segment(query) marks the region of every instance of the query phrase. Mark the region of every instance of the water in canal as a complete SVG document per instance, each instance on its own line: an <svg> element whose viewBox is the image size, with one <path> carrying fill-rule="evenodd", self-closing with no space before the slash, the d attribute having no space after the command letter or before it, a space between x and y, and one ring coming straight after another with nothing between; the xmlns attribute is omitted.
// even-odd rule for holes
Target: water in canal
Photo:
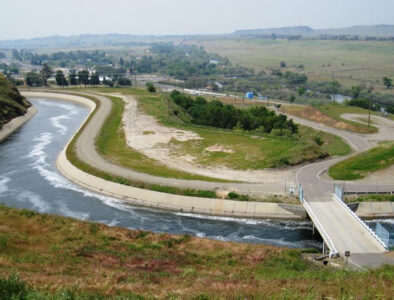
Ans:
<svg viewBox="0 0 394 300"><path fill-rule="evenodd" d="M38 108L38 113L17 132L6 141L0 145L0 203L17 208L26 208L45 213L56 214L86 220L101 222L109 225L160 232L166 232L178 234L187 234L227 241L249 242L292 247L321 247L321 240L313 237L311 223L306 221L302 222L223 218L159 211L131 206L121 200L96 194L82 188L65 179L56 169L55 162L58 154L75 132L89 111L84 107L69 103L42 99L35 99L31 101Z"/></svg>

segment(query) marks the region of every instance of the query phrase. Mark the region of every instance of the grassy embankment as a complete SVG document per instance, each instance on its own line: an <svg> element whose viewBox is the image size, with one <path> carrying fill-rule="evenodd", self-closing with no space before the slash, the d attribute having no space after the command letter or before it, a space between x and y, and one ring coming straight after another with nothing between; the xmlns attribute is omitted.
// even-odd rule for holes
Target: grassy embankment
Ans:
<svg viewBox="0 0 394 300"><path fill-rule="evenodd" d="M330 105L307 106L282 106L281 109L283 112L313 121L324 124L337 129L346 130L359 133L372 133L377 132L377 128L373 126L369 127L365 124L348 120L341 118L342 114L352 113L357 114L368 114L368 110L352 106L347 106L339 104L328 104Z"/></svg>
<svg viewBox="0 0 394 300"><path fill-rule="evenodd" d="M384 169L389 167L394 164L394 141L388 142L382 142L376 147L370 150L356 155L329 168L329 174L333 179L342 180L352 180L365 178L369 173Z"/></svg>
<svg viewBox="0 0 394 300"><path fill-rule="evenodd" d="M331 155L344 155L350 153L350 147L339 138L331 134L320 132L300 125L299 134L291 137L284 137L269 135L258 136L254 133L231 130L224 130L190 124L188 119L177 106L168 99L166 95L152 94L140 89L100 89L101 92L119 92L135 96L138 100L139 106L145 113L155 117L162 124L184 130L190 130L200 135L201 140L191 140L184 142L172 141L171 145L174 155L191 155L196 158L196 162L203 165L220 166L226 166L233 169L246 170L250 169L255 170L274 167L280 167L299 164L307 161L311 161ZM234 153L204 151L208 146L219 145ZM317 136L320 140L321 146L316 141Z"/></svg>
<svg viewBox="0 0 394 300"><path fill-rule="evenodd" d="M25 114L27 112L27 108L31 106L31 105L24 97L20 95L19 91L10 83L4 75L0 73L0 130L2 126L12 120L12 119Z"/></svg>
<svg viewBox="0 0 394 300"><path fill-rule="evenodd" d="M101 155L114 162L119 164L141 172L146 172L153 175L162 176L166 177L170 175L174 176L191 175L186 173L175 171L159 164L140 153L133 150L127 147L123 130L118 130L121 126L121 118L124 108L124 103L120 98L114 97L109 97L113 103L112 111L102 128L101 133L96 142L97 150ZM71 142L70 146L67 150L67 157L76 167L89 173L104 179L118 183L145 189L172 194L209 198L216 198L218 197L215 191L205 190L185 189L167 186L151 184L135 181L101 171L85 163L79 159L75 151L75 144L85 125L84 125ZM242 195L232 192L227 195L227 199L242 201L256 201L280 203L299 204L298 198L288 195L282 196L270 195L257 197L248 195ZM207 177L194 177L179 177L185 179L204 179ZM87 97L96 102L98 110L100 103L93 97L81 95ZM95 112L92 113L86 124L90 121Z"/></svg>
<svg viewBox="0 0 394 300"><path fill-rule="evenodd" d="M173 171L163 166L157 164L149 159L127 147L124 136L124 132L120 130L121 120L124 104L121 99L114 97L109 97L113 102L113 106L111 112L102 128L100 136L96 141L97 149L100 154L112 160L117 161L124 159L124 156L127 156L127 162L125 165L138 171L146 170L148 168L153 171L159 172L151 175L164 176L159 174L167 174ZM97 106L95 111L90 115L86 123L82 126L81 130L77 132L66 151L67 157L76 167L91 174L110 181L131 186L167 193L189 196L193 196L209 198L217 198L215 191L184 189L166 186L150 184L131 180L99 170L87 164L79 159L75 151L76 142L83 130L99 108L100 102L91 96L81 95L90 99L95 102ZM182 172L174 171L173 176L181 176ZM242 200L249 200L249 197L245 198Z"/></svg>
<svg viewBox="0 0 394 300"><path fill-rule="evenodd" d="M345 200L347 203L364 202L394 202L394 196L393 194L389 195L377 194L372 194L368 195L347 195Z"/></svg>
<svg viewBox="0 0 394 300"><path fill-rule="evenodd" d="M388 266L373 271L359 272L314 264L302 258L304 250L281 248L271 246L217 241L192 237L186 235L180 236L123 229L90 222L84 222L64 217L41 214L26 210L19 210L0 206L0 291L2 299L148 299L156 298L167 299L242 299L246 298L283 299L325 299L329 298L342 299L390 299L393 294L392 282L394 277L394 267ZM13 279L12 274L19 276L20 280Z"/></svg>

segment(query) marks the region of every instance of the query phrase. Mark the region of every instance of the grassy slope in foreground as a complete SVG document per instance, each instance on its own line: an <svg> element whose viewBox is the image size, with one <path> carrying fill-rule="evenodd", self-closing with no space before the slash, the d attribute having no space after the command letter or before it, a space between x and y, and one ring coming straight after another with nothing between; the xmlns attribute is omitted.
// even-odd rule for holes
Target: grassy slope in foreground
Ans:
<svg viewBox="0 0 394 300"><path fill-rule="evenodd" d="M316 122L324 124L328 126L342 130L346 130L359 133L372 133L377 132L377 128L373 126L369 127L365 124L360 123L347 120L340 118L342 114L352 113L359 114L368 114L368 110L352 106L347 106L339 104L328 104L330 105L306 106L300 106L296 105L292 106L282 106L281 110L286 113L310 120Z"/></svg>
<svg viewBox="0 0 394 300"><path fill-rule="evenodd" d="M174 149L174 154L179 155L191 154L197 158L197 163L207 165L226 166L230 168L243 170L252 169L260 169L272 167L281 167L287 164L294 165L324 157L328 155L344 155L350 153L350 147L339 138L334 135L318 131L301 126L299 134L293 137L280 137L269 135L258 138L252 133L199 126L183 122L179 108L169 101L165 95L149 93L140 89L121 89L100 89L101 92L119 92L132 95L138 99L139 105L146 114L153 116L163 124L180 129L194 131L204 139L184 142L171 142ZM203 151L207 147L212 146L218 143L226 148L233 149L236 153L213 152ZM319 135L323 142L320 147L313 139ZM175 110L179 113L174 114Z"/></svg>
<svg viewBox="0 0 394 300"><path fill-rule="evenodd" d="M368 151L358 154L348 159L338 163L329 169L329 174L333 179L342 180L350 180L361 179L365 177L370 173L383 169L387 168L394 164L394 140L389 142L383 142L379 144L379 146L372 149Z"/></svg>
<svg viewBox="0 0 394 300"><path fill-rule="evenodd" d="M31 211L13 209L0 206L0 273L3 278L15 273L27 283L29 290L35 290L39 295L35 299L45 299L45 294L50 295L56 293L59 299L73 299L89 295L102 299L117 296L148 298L195 299L224 298L305 299L337 298L349 298L370 299L378 296L388 300L392 294L391 284L394 276L394 270L392 266L366 272L357 272L316 266L302 259L302 250L282 248L270 246L217 241L192 237L136 231L108 226L96 223L84 222L63 217L40 214ZM0 279L0 286L4 296L8 286ZM77 296L65 298L67 294ZM59 293L66 290L73 291Z"/></svg>
<svg viewBox="0 0 394 300"><path fill-rule="evenodd" d="M32 106L24 97L20 95L19 91L0 73L0 130L3 125L7 123L13 119L26 113L28 107Z"/></svg>

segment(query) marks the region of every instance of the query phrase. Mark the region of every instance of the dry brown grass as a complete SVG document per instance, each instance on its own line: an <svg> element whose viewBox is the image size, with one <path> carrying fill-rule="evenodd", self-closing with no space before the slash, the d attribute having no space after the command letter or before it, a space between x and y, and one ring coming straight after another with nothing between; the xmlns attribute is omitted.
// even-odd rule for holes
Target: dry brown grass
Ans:
<svg viewBox="0 0 394 300"><path fill-rule="evenodd" d="M362 273L316 266L302 259L301 251L270 246L226 242L183 236L129 230L55 216L37 214L26 210L18 210L0 207L0 273L3 277L15 272L32 287L42 292L55 292L66 289L72 289L79 293L97 293L108 296L123 295L130 293L137 294L147 298L212 298L231 299L235 298L296 299L333 297L342 298L347 295L360 299L369 299L381 294L381 299L389 299L393 296L392 283L394 269L391 267L372 272Z"/></svg>

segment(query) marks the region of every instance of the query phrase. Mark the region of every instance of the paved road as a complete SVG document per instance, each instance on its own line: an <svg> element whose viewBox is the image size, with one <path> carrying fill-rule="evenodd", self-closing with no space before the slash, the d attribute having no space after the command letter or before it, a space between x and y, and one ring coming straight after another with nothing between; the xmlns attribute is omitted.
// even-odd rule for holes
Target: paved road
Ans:
<svg viewBox="0 0 394 300"><path fill-rule="evenodd" d="M271 184L237 183L219 183L194 180L186 180L153 176L143 173L137 172L113 163L105 159L98 154L95 145L95 140L104 122L110 113L112 102L105 96L93 94L101 103L100 108L85 128L76 144L76 152L79 158L90 165L106 172L127 178L131 180L148 183L184 188L188 188L210 190L237 190L241 192L258 194L267 193L282 193L284 190L284 183L280 183L275 185Z"/></svg>
<svg viewBox="0 0 394 300"><path fill-rule="evenodd" d="M153 184L157 184L182 188L188 188L210 190L235 190L243 193L256 194L268 193L275 194L282 193L285 189L285 182L281 182L276 184L252 183L223 183L209 182L197 180L188 180L160 177L138 172L132 170L113 163L105 159L98 154L95 145L95 140L100 131L100 129L111 111L112 103L107 97L101 95L85 93L87 95L93 95L99 100L101 104L99 109L80 136L76 144L76 152L79 158L90 165L106 172L127 178L131 180ZM333 183L322 180L318 175L330 166L338 161L345 159L347 157L339 157L307 165L299 169L296 176L298 183L302 184L306 195L313 197L330 193L333 189ZM365 137L359 136L352 133L331 128L324 125L313 122L292 116L295 122L320 130L326 131L342 137L357 151L364 151L370 149L372 146ZM374 190L376 189L376 185L354 185L354 189L360 188ZM386 187L394 190L394 184ZM353 184L347 184L348 189Z"/></svg>

